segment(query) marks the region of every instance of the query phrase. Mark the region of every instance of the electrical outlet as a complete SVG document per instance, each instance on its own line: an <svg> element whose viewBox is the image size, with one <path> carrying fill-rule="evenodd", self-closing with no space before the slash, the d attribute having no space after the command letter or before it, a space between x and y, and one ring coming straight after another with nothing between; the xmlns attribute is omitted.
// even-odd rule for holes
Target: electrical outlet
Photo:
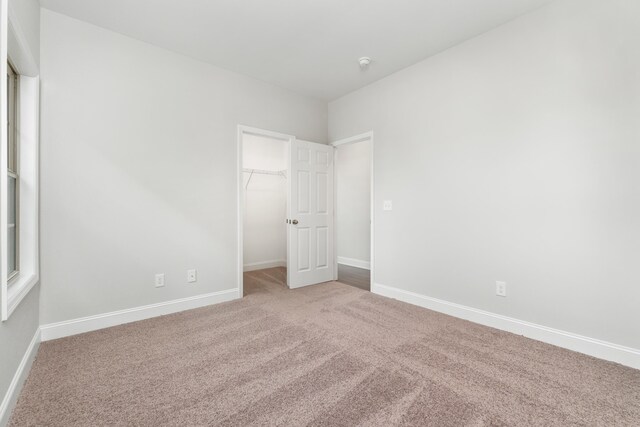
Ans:
<svg viewBox="0 0 640 427"><path fill-rule="evenodd" d="M191 270L187 270L187 282L189 283L193 283L197 281L197 270L195 269L189 269Z"/></svg>
<svg viewBox="0 0 640 427"><path fill-rule="evenodd" d="M506 282L497 281L496 284L496 294L497 296L506 297L507 293L506 295L507 290L506 289L507 285Z"/></svg>
<svg viewBox="0 0 640 427"><path fill-rule="evenodd" d="M155 275L155 287L157 288L166 286L165 285L165 277L164 273L159 273Z"/></svg>
<svg viewBox="0 0 640 427"><path fill-rule="evenodd" d="M391 200L384 200L383 203L383 210L386 211L392 211L393 209L393 205Z"/></svg>

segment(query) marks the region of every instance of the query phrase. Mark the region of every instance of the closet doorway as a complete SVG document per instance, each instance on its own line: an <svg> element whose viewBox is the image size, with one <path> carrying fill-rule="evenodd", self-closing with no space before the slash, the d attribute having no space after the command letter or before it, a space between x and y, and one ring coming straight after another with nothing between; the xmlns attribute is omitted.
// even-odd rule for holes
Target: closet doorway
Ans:
<svg viewBox="0 0 640 427"><path fill-rule="evenodd" d="M239 293L241 297L253 291L278 291L330 281L334 279L334 193L333 146L298 140L294 136L243 126L238 126L238 273Z"/></svg>
<svg viewBox="0 0 640 427"><path fill-rule="evenodd" d="M373 285L374 228L373 173L373 132L363 134L337 141L331 144L334 145L336 218L335 234L336 250L335 279L343 283L365 290L370 291Z"/></svg>

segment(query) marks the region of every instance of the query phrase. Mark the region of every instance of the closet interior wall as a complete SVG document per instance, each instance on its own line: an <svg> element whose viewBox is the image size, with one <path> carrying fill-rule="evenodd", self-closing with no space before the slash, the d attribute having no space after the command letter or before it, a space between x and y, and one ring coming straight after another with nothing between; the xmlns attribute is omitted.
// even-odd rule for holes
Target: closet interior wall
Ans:
<svg viewBox="0 0 640 427"><path fill-rule="evenodd" d="M244 194L243 261L245 271L255 270L279 266L286 266L286 230L287 178L286 174L287 164L287 142L262 136L246 135L243 138L243 184L245 188Z"/></svg>

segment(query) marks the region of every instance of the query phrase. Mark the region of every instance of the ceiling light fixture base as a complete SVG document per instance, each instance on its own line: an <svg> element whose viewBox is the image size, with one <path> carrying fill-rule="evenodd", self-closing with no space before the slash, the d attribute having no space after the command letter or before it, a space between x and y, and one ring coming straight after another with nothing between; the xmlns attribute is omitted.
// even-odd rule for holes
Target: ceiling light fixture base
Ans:
<svg viewBox="0 0 640 427"><path fill-rule="evenodd" d="M363 69L363 70L368 68L371 62L371 58L367 57L360 57L358 61L361 69Z"/></svg>

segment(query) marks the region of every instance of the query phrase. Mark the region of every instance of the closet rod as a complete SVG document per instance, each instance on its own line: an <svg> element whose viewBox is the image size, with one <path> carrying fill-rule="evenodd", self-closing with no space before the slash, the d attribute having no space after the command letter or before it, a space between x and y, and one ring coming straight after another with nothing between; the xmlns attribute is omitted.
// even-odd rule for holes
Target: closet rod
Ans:
<svg viewBox="0 0 640 427"><path fill-rule="evenodd" d="M248 173L264 174L269 175L278 175L287 177L286 176L286 170L277 171L271 170L253 169L243 168L243 172Z"/></svg>
<svg viewBox="0 0 640 427"><path fill-rule="evenodd" d="M245 189L247 189L252 177L254 173L260 174L273 175L281 176L286 179L286 170L278 171L265 170L257 169L253 169L243 168L243 172L246 173L250 173L249 179L248 180L245 186Z"/></svg>

